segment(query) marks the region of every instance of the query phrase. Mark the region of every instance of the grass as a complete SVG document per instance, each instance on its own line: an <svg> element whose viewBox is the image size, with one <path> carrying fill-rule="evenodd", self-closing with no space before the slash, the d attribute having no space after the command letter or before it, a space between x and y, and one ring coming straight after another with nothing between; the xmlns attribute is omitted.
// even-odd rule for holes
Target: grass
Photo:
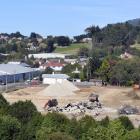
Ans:
<svg viewBox="0 0 140 140"><path fill-rule="evenodd" d="M139 50L140 50L140 44L135 44L130 47L135 48Z"/></svg>
<svg viewBox="0 0 140 140"><path fill-rule="evenodd" d="M71 46L65 47L59 48L59 47L55 49L55 51L53 52L58 53L62 53L69 54L73 54L73 55L77 53L80 48L85 47L89 48L90 46L90 44L86 43L76 43L74 44L69 45Z"/></svg>

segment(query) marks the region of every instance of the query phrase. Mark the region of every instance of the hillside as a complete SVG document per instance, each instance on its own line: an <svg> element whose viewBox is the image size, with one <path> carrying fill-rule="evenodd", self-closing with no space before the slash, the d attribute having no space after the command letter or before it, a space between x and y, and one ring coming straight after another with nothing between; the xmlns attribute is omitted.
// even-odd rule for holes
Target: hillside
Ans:
<svg viewBox="0 0 140 140"><path fill-rule="evenodd" d="M65 47L60 47L62 48L58 47L56 48L54 52L57 53L64 53L68 54L66 53L71 54L76 54L80 48L87 47L88 49L91 45L87 43L77 43L73 44L69 45L71 46Z"/></svg>
<svg viewBox="0 0 140 140"><path fill-rule="evenodd" d="M135 26L140 26L140 18L136 18L138 19L128 20L127 22L132 25Z"/></svg>

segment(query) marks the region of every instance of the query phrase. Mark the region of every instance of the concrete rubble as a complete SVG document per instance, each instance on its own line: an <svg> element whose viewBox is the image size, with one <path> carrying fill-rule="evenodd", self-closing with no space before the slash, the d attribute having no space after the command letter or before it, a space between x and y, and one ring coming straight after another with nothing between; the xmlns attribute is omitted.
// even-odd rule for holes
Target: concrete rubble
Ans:
<svg viewBox="0 0 140 140"><path fill-rule="evenodd" d="M139 114L140 112L140 110L136 107L134 107L129 105L125 105L121 107L118 111L119 114L131 115L132 114Z"/></svg>
<svg viewBox="0 0 140 140"><path fill-rule="evenodd" d="M99 102L98 95L92 93L89 97L90 98L86 101L84 101L73 103L69 103L66 105L62 107L57 106L49 107L49 105L46 109L46 111L51 112L67 113L72 114L76 114L74 115L78 114L77 115L82 113L85 114L89 114L89 113L93 115L98 116L102 110L102 104ZM92 100L91 98L92 96Z"/></svg>

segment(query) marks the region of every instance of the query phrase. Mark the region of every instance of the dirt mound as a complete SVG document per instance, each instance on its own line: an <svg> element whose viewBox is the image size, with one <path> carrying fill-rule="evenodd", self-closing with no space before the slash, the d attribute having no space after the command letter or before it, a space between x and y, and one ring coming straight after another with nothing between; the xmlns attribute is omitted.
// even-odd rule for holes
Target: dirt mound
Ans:
<svg viewBox="0 0 140 140"><path fill-rule="evenodd" d="M64 82L60 83L62 84L58 83L54 84L49 86L42 91L38 93L41 94L39 95L54 97L68 96L75 95L74 91L80 90L78 88L73 85L73 84L68 81L66 81Z"/></svg>
<svg viewBox="0 0 140 140"><path fill-rule="evenodd" d="M126 94L128 95L126 96L133 98L131 99L140 100L140 92L132 90Z"/></svg>

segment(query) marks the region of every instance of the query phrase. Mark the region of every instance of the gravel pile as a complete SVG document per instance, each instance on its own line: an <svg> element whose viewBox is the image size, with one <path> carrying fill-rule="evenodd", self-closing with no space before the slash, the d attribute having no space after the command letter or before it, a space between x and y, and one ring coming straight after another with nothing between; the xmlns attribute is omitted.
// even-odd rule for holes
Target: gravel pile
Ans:
<svg viewBox="0 0 140 140"><path fill-rule="evenodd" d="M63 81L65 82L53 84L44 89L43 91L39 92L39 95L53 97L59 97L68 96L75 95L74 91L80 90L70 82L68 81Z"/></svg>

